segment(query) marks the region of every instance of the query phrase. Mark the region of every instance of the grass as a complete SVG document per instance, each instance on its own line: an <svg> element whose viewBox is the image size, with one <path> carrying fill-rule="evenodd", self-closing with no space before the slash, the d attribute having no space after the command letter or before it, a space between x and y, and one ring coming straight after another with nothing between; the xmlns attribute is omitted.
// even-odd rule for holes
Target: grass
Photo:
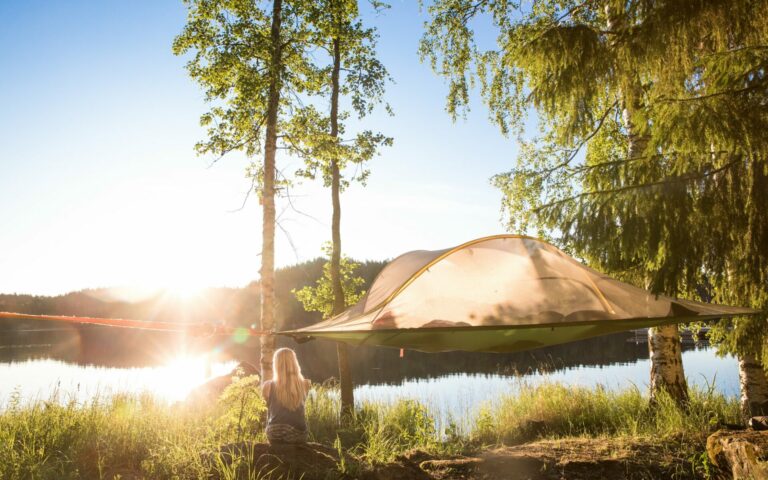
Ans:
<svg viewBox="0 0 768 480"><path fill-rule="evenodd" d="M55 393L49 400L24 403L17 396L0 415L0 479L26 479L203 478L240 478L244 471L248 479L262 476L244 456L228 462L217 452L222 444L264 441L263 424L264 403L255 387L256 378L249 377L229 387L217 402L169 405L149 395L121 395L95 399L85 404L63 400ZM438 432L435 412L412 400L401 400L393 404L365 403L358 406L353 420L338 425L338 393L333 386L316 387L307 402L307 417L312 440L351 453L365 464L385 463L413 447L440 454L475 451L486 446L517 443L537 438L592 437L651 437L687 451L691 456L700 455L706 436L721 423L738 423L738 401L710 390L692 390L689 408L681 410L670 400L662 397L655 408L649 408L647 397L636 388L617 391L552 384L522 385L512 393L466 414L475 416L470 432L462 433L450 426ZM340 471L350 467L341 463Z"/></svg>
<svg viewBox="0 0 768 480"><path fill-rule="evenodd" d="M740 423L739 405L737 399L728 397L709 389L694 388L689 391L690 399L687 408L681 409L667 395L660 395L654 408L649 406L648 397L636 387L615 391L600 387L590 388L551 383L537 385L524 385L513 395L505 395L492 404L482 406L475 418L474 427L470 433L470 439L481 444L518 443L535 437L556 438L579 436L615 436L624 437L653 436L659 438L679 437L698 439L725 423Z"/></svg>

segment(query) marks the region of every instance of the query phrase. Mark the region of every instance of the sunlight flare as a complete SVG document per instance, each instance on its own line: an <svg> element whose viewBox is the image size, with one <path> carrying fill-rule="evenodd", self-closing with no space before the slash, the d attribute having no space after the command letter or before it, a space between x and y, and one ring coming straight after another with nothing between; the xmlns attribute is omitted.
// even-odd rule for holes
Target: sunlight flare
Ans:
<svg viewBox="0 0 768 480"><path fill-rule="evenodd" d="M194 388L204 383L211 378L226 374L233 369L237 362L215 362L209 354L195 355L181 354L171 358L161 367L156 370L156 384L160 391L157 391L161 396L171 401L183 400Z"/></svg>

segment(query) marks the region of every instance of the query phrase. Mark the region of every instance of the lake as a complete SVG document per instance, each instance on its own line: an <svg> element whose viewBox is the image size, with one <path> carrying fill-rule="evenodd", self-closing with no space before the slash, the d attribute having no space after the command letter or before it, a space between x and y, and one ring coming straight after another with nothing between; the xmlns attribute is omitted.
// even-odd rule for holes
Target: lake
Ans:
<svg viewBox="0 0 768 480"><path fill-rule="evenodd" d="M508 354L476 354L457 352L434 354L406 351L401 359L398 350L367 348L351 349L357 401L393 402L403 397L424 402L442 420L464 417L478 406L505 393L513 393L521 383L534 384L548 381L583 386L602 386L611 390L631 386L647 389L650 366L644 332L627 332L524 353ZM112 345L106 345L103 339L64 328L0 336L0 408L6 407L13 396L24 402L39 399L47 400L56 392L60 401L84 401L118 392L149 392L170 402L183 400L191 390L211 377L229 372L239 360L258 361L254 346L240 345L236 348L195 344L152 334L131 334ZM683 361L689 384L703 388L711 387L729 396L739 395L738 364L734 357L718 357L714 349L688 337L684 344ZM321 382L333 374L335 352L332 344L317 341L315 346L295 345L307 376Z"/></svg>

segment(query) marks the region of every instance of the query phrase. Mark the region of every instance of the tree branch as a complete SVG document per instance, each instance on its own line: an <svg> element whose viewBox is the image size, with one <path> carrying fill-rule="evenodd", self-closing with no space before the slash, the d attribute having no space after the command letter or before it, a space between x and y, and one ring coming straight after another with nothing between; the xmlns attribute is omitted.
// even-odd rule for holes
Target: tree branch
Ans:
<svg viewBox="0 0 768 480"><path fill-rule="evenodd" d="M585 192L563 199L548 203L532 210L537 213L543 210L547 209L585 197L619 193L625 191L642 189L665 185L697 180L711 176L726 170L736 164L740 160L735 160L723 166L714 170L698 175L686 175L648 183L636 185L631 185L610 189Z"/></svg>
<svg viewBox="0 0 768 480"><path fill-rule="evenodd" d="M720 91L709 94L691 97L681 98L660 97L658 101L669 102L688 102L708 99L726 95L736 95L756 90L765 89L767 85L761 84L754 85L738 89Z"/></svg>
<svg viewBox="0 0 768 480"><path fill-rule="evenodd" d="M541 172L543 176L543 180L547 180L554 172L569 165L584 146L590 140L599 132L608 116L618 104L618 100L616 100L604 111L595 129L582 140L574 149L570 150L567 159L560 163Z"/></svg>
<svg viewBox="0 0 768 480"><path fill-rule="evenodd" d="M235 213L243 210L244 209L249 198L251 193L254 191L257 180L257 176L253 176L251 180L251 184L249 188L244 197L242 204L239 208L233 210L229 210L228 213Z"/></svg>

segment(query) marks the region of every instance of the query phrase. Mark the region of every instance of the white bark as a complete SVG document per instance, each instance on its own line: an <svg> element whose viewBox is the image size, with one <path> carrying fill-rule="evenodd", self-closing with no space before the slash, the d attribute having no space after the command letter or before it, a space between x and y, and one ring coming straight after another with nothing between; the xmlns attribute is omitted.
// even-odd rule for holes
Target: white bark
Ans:
<svg viewBox="0 0 768 480"><path fill-rule="evenodd" d="M763 367L753 355L741 355L739 359L739 370L741 397L741 408L745 421L754 416L758 416L767 414L766 408L768 400L768 382Z"/></svg>
<svg viewBox="0 0 768 480"><path fill-rule="evenodd" d="M275 163L277 148L277 135L280 100L280 89L279 78L282 61L280 33L282 17L282 0L273 0L273 15L271 25L271 41L274 49L270 67L270 80L265 139L263 188L262 193L263 214L262 227L262 248L260 278L260 304L261 310L260 325L262 330L274 331L275 303L274 285L275 229L276 223L275 200ZM260 351L261 382L272 380L272 364L275 347L275 336L270 334L260 337Z"/></svg>
<svg viewBox="0 0 768 480"><path fill-rule="evenodd" d="M656 401L659 394L663 391L667 392L677 403L682 404L688 400L688 392L682 363L681 344L677 325L667 325L650 329L649 334L649 351L651 363L650 386L651 402Z"/></svg>

